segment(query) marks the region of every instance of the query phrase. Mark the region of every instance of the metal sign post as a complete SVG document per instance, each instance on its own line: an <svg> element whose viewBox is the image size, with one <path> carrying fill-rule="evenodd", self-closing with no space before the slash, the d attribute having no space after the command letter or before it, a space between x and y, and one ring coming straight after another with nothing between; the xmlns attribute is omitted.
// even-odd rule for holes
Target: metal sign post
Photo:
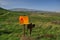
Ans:
<svg viewBox="0 0 60 40"><path fill-rule="evenodd" d="M25 24L23 25L24 27L24 32L23 33L25 37Z"/></svg>

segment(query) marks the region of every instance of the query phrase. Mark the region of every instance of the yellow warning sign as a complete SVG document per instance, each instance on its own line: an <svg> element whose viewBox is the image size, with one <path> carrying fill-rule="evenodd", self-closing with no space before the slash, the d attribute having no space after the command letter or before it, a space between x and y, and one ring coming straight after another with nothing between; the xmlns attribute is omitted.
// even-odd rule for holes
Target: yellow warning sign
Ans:
<svg viewBox="0 0 60 40"><path fill-rule="evenodd" d="M19 19L20 24L29 24L29 21L28 16L20 16Z"/></svg>

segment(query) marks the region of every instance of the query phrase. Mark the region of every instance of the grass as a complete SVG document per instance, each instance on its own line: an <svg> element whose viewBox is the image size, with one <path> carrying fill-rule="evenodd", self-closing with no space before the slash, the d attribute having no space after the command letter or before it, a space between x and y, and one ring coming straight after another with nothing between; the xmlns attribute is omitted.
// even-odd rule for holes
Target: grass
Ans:
<svg viewBox="0 0 60 40"><path fill-rule="evenodd" d="M20 40L22 38L18 36L18 35L22 36L23 34L23 26L19 24L19 16L22 15L28 15L30 20L29 19L30 23L31 23L31 22L35 24L36 25L35 28L33 28L31 37L35 39L36 40L60 40L60 25L58 24L52 24L51 22L56 20L60 20L60 16L56 16L60 14L55 15L55 13L52 17L52 14L46 14L40 15L42 14L36 14L36 13L32 15L30 12L14 12L5 10L0 10L1 11L3 11L4 14L1 14L5 16L3 16L0 15L0 40ZM29 36L29 30L28 33L26 29L26 31L26 35ZM9 14L6 13L9 12ZM1 13L2 13L3 12L1 12ZM7 15L5 15L5 14L6 14Z"/></svg>

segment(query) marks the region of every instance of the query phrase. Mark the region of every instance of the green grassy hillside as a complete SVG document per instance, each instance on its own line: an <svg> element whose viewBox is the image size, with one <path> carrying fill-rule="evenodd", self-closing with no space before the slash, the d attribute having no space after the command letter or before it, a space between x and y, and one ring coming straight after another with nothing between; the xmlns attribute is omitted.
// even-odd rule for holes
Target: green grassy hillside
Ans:
<svg viewBox="0 0 60 40"><path fill-rule="evenodd" d="M30 21L29 19L30 23L31 23L31 22L35 24L36 25L34 29L33 27L32 35L30 36L36 40L60 40L60 14L59 13L55 14L57 13L53 14L55 13L48 13L50 14L42 13L44 14L40 13L41 14L27 12L16 12L8 11L4 9L0 8L0 40L20 40L22 38L18 36L20 35L21 37L23 34L23 26L19 24L19 16L21 15L25 15L29 16ZM26 35L29 36L29 30L28 33L26 29L26 31Z"/></svg>

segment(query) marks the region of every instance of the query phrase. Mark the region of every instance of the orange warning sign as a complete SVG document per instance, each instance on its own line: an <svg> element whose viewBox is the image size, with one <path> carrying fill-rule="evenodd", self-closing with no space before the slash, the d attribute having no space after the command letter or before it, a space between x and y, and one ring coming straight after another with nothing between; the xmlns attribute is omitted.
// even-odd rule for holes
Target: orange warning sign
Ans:
<svg viewBox="0 0 60 40"><path fill-rule="evenodd" d="M20 16L19 19L20 24L29 24L29 21L28 16Z"/></svg>

